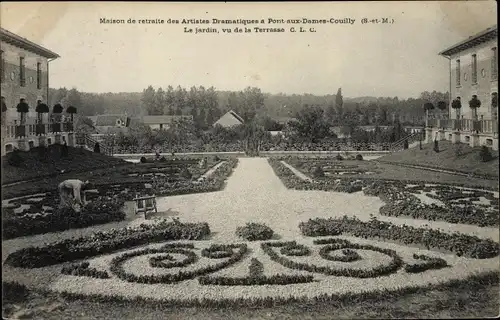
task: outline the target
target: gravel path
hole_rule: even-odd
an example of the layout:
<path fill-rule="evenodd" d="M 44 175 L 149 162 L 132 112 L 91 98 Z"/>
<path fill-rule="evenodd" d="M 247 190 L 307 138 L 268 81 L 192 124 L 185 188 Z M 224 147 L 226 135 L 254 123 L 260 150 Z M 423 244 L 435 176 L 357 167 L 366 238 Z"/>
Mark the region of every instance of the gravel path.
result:
<path fill-rule="evenodd" d="M 289 164 L 284 161 L 281 161 L 282 164 L 289 169 L 298 177 L 303 180 L 311 182 L 312 180 L 304 174 Z"/>
<path fill-rule="evenodd" d="M 226 161 L 221 161 L 211 168 L 198 179 L 199 182 L 207 178 L 213 174 L 219 167 L 223 165 Z"/>

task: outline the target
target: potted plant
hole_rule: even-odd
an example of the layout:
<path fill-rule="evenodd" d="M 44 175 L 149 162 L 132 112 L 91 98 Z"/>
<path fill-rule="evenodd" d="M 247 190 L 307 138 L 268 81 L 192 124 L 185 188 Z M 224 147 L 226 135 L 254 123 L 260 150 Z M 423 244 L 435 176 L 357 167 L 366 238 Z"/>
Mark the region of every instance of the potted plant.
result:
<path fill-rule="evenodd" d="M 452 105 L 451 107 L 456 110 L 457 119 L 460 119 L 460 110 L 462 106 L 461 103 L 461 99 L 462 98 L 458 97 L 452 101 Z"/>
<path fill-rule="evenodd" d="M 66 111 L 69 115 L 70 113 L 71 122 L 73 122 L 74 118 L 74 114 L 78 113 L 77 112 L 77 108 L 73 106 L 69 106 Z"/>
<path fill-rule="evenodd" d="M 469 106 L 473 111 L 474 116 L 474 120 L 477 120 L 477 109 L 481 106 L 481 102 L 480 101 L 477 97 L 477 95 L 473 95 L 471 100 L 469 102 Z"/>
<path fill-rule="evenodd" d="M 42 114 L 45 113 L 49 113 L 50 110 L 49 109 L 48 105 L 47 105 L 43 103 L 39 100 L 35 110 L 37 113 L 38 122 L 41 123 L 42 123 L 42 118 L 43 120 Z"/>
<path fill-rule="evenodd" d="M 21 99 L 19 103 L 16 108 L 18 113 L 20 113 L 20 119 L 21 125 L 25 123 L 26 117 L 26 115 L 29 111 L 29 106 L 25 101 L 25 99 Z"/>
<path fill-rule="evenodd" d="M 60 126 L 61 114 L 63 112 L 63 108 L 61 104 L 57 103 L 58 104 L 55 104 L 52 111 L 53 115 L 53 122 L 54 120 L 53 128 L 53 132 L 60 132 L 61 130 Z"/>

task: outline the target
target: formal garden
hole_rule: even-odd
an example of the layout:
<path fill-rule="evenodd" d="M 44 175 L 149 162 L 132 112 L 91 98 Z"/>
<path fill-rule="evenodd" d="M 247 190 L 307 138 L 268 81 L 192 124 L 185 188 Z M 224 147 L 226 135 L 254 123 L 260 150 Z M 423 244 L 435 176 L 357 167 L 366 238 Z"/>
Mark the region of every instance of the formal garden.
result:
<path fill-rule="evenodd" d="M 278 308 L 282 306 L 302 306 L 320 303 L 339 306 L 355 301 L 394 299 L 435 290 L 448 292 L 465 285 L 472 291 L 486 284 L 498 284 L 499 227 L 498 188 L 495 181 L 401 167 L 381 162 L 365 160 L 361 155 L 341 156 L 334 157 L 300 157 L 238 158 L 211 155 L 203 160 L 186 157 L 143 158 L 139 163 L 122 163 L 71 174 L 91 182 L 82 211 L 78 213 L 69 208 L 60 209 L 57 183 L 72 175 L 42 176 L 36 181 L 20 182 L 3 187 L 2 216 L 3 229 L 2 254 L 4 284 L 14 296 L 28 291 L 63 299 L 64 303 L 97 303 L 101 306 L 132 303 L 137 308 L 182 308 L 191 307 L 235 309 L 240 308 Z M 133 211 L 133 198 L 148 192 L 147 185 L 153 189 L 158 201 L 158 214 L 148 218 Z M 19 316 L 25 311 L 11 303 L 4 313 Z M 120 317 L 119 308 L 111 308 L 106 317 Z M 56 315 L 62 310 L 34 311 Z M 162 212 L 176 212 L 172 216 Z"/>

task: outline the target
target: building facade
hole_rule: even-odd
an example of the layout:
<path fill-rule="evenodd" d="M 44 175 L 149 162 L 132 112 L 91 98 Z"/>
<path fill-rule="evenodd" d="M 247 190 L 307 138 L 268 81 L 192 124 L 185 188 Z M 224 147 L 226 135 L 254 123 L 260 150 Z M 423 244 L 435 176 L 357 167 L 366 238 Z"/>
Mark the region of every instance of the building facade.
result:
<path fill-rule="evenodd" d="M 35 109 L 39 101 L 46 104 L 48 100 L 49 86 L 49 62 L 59 57 L 59 55 L 33 42 L 2 28 L 0 32 L 1 68 L 0 73 L 2 104 L 5 103 L 2 107 L 2 156 L 15 149 L 25 150 L 43 144 L 52 144 L 67 140 L 70 146 L 73 137 L 68 134 L 73 130 L 66 125 L 51 123 L 51 116 L 49 112 L 38 117 Z M 22 98 L 29 107 L 29 111 L 21 121 L 20 113 L 17 112 L 17 106 Z"/>
<path fill-rule="evenodd" d="M 435 139 L 448 140 L 455 142 L 469 143 L 472 147 L 485 145 L 498 151 L 498 104 L 497 100 L 498 90 L 498 49 L 497 26 L 495 25 L 438 53 L 449 60 L 450 86 L 451 95 L 448 110 L 448 119 L 428 119 L 426 131 L 426 139 L 430 142 Z"/>

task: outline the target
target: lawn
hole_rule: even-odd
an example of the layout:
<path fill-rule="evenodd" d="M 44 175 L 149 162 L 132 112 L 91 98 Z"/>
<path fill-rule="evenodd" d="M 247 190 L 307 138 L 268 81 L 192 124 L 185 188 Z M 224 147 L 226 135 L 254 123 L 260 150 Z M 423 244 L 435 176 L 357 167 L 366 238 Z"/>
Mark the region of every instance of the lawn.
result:
<path fill-rule="evenodd" d="M 398 164 L 406 164 L 430 167 L 488 176 L 499 178 L 499 164 L 498 151 L 492 151 L 493 160 L 486 162 L 482 162 L 479 157 L 480 147 L 472 148 L 465 144 L 453 144 L 448 141 L 439 141 L 439 153 L 433 150 L 434 144 L 424 144 L 422 151 L 418 147 L 390 154 L 377 159 L 377 161 L 384 162 L 388 162 Z"/>
<path fill-rule="evenodd" d="M 51 145 L 42 152 L 42 148 L 34 148 L 27 152 L 18 152 L 19 160 L 15 163 L 9 163 L 9 159 L 13 157 L 13 152 L 2 157 L 2 184 L 7 184 L 22 181 L 47 177 L 53 177 L 65 173 L 69 173 L 74 174 L 99 169 L 125 165 L 128 163 L 124 160 L 93 152 L 80 148 L 68 147 L 68 152 L 67 156 L 62 156 L 62 146 L 58 145 Z"/>

